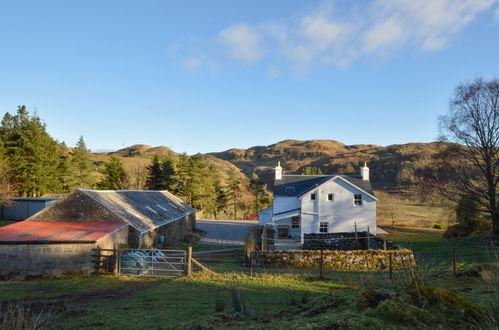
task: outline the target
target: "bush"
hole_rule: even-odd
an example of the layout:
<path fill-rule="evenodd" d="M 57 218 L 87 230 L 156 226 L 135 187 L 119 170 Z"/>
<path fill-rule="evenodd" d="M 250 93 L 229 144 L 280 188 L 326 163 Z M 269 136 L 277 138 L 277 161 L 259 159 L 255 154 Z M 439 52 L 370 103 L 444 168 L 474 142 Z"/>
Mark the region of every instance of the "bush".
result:
<path fill-rule="evenodd" d="M 484 222 L 482 219 L 480 212 L 480 207 L 478 197 L 471 195 L 463 195 L 460 199 L 455 209 L 456 214 L 456 218 L 457 224 L 448 227 L 443 236 L 446 238 L 463 237 L 469 235 L 475 231 L 480 230 Z"/>
<path fill-rule="evenodd" d="M 436 224 L 433 226 L 433 230 L 434 229 L 442 230 L 446 228 L 444 225 L 440 224 Z"/>

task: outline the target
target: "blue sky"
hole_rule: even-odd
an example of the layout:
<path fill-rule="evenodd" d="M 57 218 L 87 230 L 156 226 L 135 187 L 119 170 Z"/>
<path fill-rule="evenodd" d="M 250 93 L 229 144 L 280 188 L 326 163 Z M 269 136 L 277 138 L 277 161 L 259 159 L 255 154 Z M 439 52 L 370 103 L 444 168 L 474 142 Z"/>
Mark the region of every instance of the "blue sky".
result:
<path fill-rule="evenodd" d="M 499 76 L 499 0 L 410 0 L 308 1 L 303 0 L 247 1 L 216 0 L 208 1 L 18 1 L 0 1 L 0 113 L 15 112 L 17 105 L 25 104 L 45 121 L 50 135 L 72 146 L 82 134 L 91 150 L 111 150 L 134 144 L 166 145 L 178 152 L 188 153 L 221 151 L 229 148 L 271 144 L 284 139 L 334 139 L 349 144 L 377 144 L 382 145 L 432 141 L 438 136 L 437 117 L 446 113 L 455 85 L 482 75 L 486 79 Z"/>

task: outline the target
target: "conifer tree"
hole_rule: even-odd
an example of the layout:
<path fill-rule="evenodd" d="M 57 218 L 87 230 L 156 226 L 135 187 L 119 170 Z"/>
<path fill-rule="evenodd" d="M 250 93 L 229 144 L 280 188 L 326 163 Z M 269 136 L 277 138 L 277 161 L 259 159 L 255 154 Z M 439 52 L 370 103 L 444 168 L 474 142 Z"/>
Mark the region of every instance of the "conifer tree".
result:
<path fill-rule="evenodd" d="M 258 212 L 260 209 L 260 203 L 265 194 L 265 189 L 264 184 L 256 173 L 257 172 L 253 172 L 249 183 L 249 189 L 255 199 L 254 204 L 254 212 Z"/>
<path fill-rule="evenodd" d="M 217 217 L 220 213 L 225 211 L 228 205 L 228 196 L 226 192 L 225 187 L 223 187 L 220 181 L 217 178 L 214 184 L 216 198 L 215 196 L 215 205 L 213 214 L 216 219 Z"/>
<path fill-rule="evenodd" d="M 163 171 L 162 164 L 160 160 L 158 155 L 154 155 L 151 165 L 147 167 L 149 174 L 147 180 L 147 185 L 148 189 L 153 190 L 161 190 L 165 189 L 163 182 L 164 178 L 163 177 Z"/>
<path fill-rule="evenodd" d="M 233 213 L 233 218 L 235 219 L 237 218 L 238 196 L 241 184 L 241 180 L 239 176 L 237 171 L 233 168 L 229 171 L 228 188 L 229 192 L 232 199 Z"/>
<path fill-rule="evenodd" d="M 0 128 L 0 138 L 3 143 L 13 179 L 16 184 L 17 193 L 22 196 L 33 197 L 40 196 L 47 192 L 58 192 L 62 191 L 67 170 L 66 157 L 65 158 L 63 147 L 56 142 L 46 131 L 45 125 L 37 115 L 30 116 L 25 106 L 19 106 L 16 115 L 12 115 L 9 113 L 4 114 Z"/>
<path fill-rule="evenodd" d="M 78 141 L 73 151 L 71 161 L 72 173 L 73 171 L 75 185 L 80 188 L 84 188 L 91 187 L 93 183 L 92 175 L 93 167 L 93 163 L 90 157 L 90 150 L 86 148 L 86 145 L 84 141 L 83 136 L 81 136 Z"/>
<path fill-rule="evenodd" d="M 125 189 L 127 185 L 127 178 L 125 170 L 120 160 L 116 157 L 112 156 L 109 162 L 106 163 L 103 172 L 104 178 L 98 185 L 99 188 L 105 190 L 118 190 Z"/>

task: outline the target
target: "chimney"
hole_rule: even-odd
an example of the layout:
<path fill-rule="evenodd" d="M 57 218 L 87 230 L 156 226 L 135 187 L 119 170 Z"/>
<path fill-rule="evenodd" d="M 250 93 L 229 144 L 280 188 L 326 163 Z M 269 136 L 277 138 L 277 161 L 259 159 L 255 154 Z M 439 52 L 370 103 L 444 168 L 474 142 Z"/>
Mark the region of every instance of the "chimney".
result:
<path fill-rule="evenodd" d="M 365 162 L 363 167 L 361 167 L 360 176 L 361 174 L 362 180 L 369 181 L 369 168 L 367 166 L 367 162 Z"/>
<path fill-rule="evenodd" d="M 280 165 L 280 161 L 278 161 L 278 165 L 275 168 L 275 180 L 281 180 L 282 178 L 282 167 Z"/>

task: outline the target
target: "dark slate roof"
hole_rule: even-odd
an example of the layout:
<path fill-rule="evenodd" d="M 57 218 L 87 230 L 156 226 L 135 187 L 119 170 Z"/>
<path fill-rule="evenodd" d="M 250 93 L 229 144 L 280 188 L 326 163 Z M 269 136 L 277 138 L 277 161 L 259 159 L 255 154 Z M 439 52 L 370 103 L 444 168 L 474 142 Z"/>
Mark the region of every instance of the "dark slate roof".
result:
<path fill-rule="evenodd" d="M 281 196 L 298 197 L 310 190 L 322 184 L 337 175 L 283 175 L 281 180 L 276 180 L 274 186 L 273 192 L 274 196 Z M 341 175 L 339 176 L 361 189 L 374 196 L 374 193 L 370 181 L 362 180 L 361 176 L 353 175 Z M 293 187 L 294 191 L 290 188 Z"/>
<path fill-rule="evenodd" d="M 196 211 L 177 197 L 167 191 L 120 190 L 116 191 L 105 191 L 82 189 L 78 190 L 91 198 L 112 212 L 120 218 L 142 233 L 149 231 L 184 217 Z"/>

